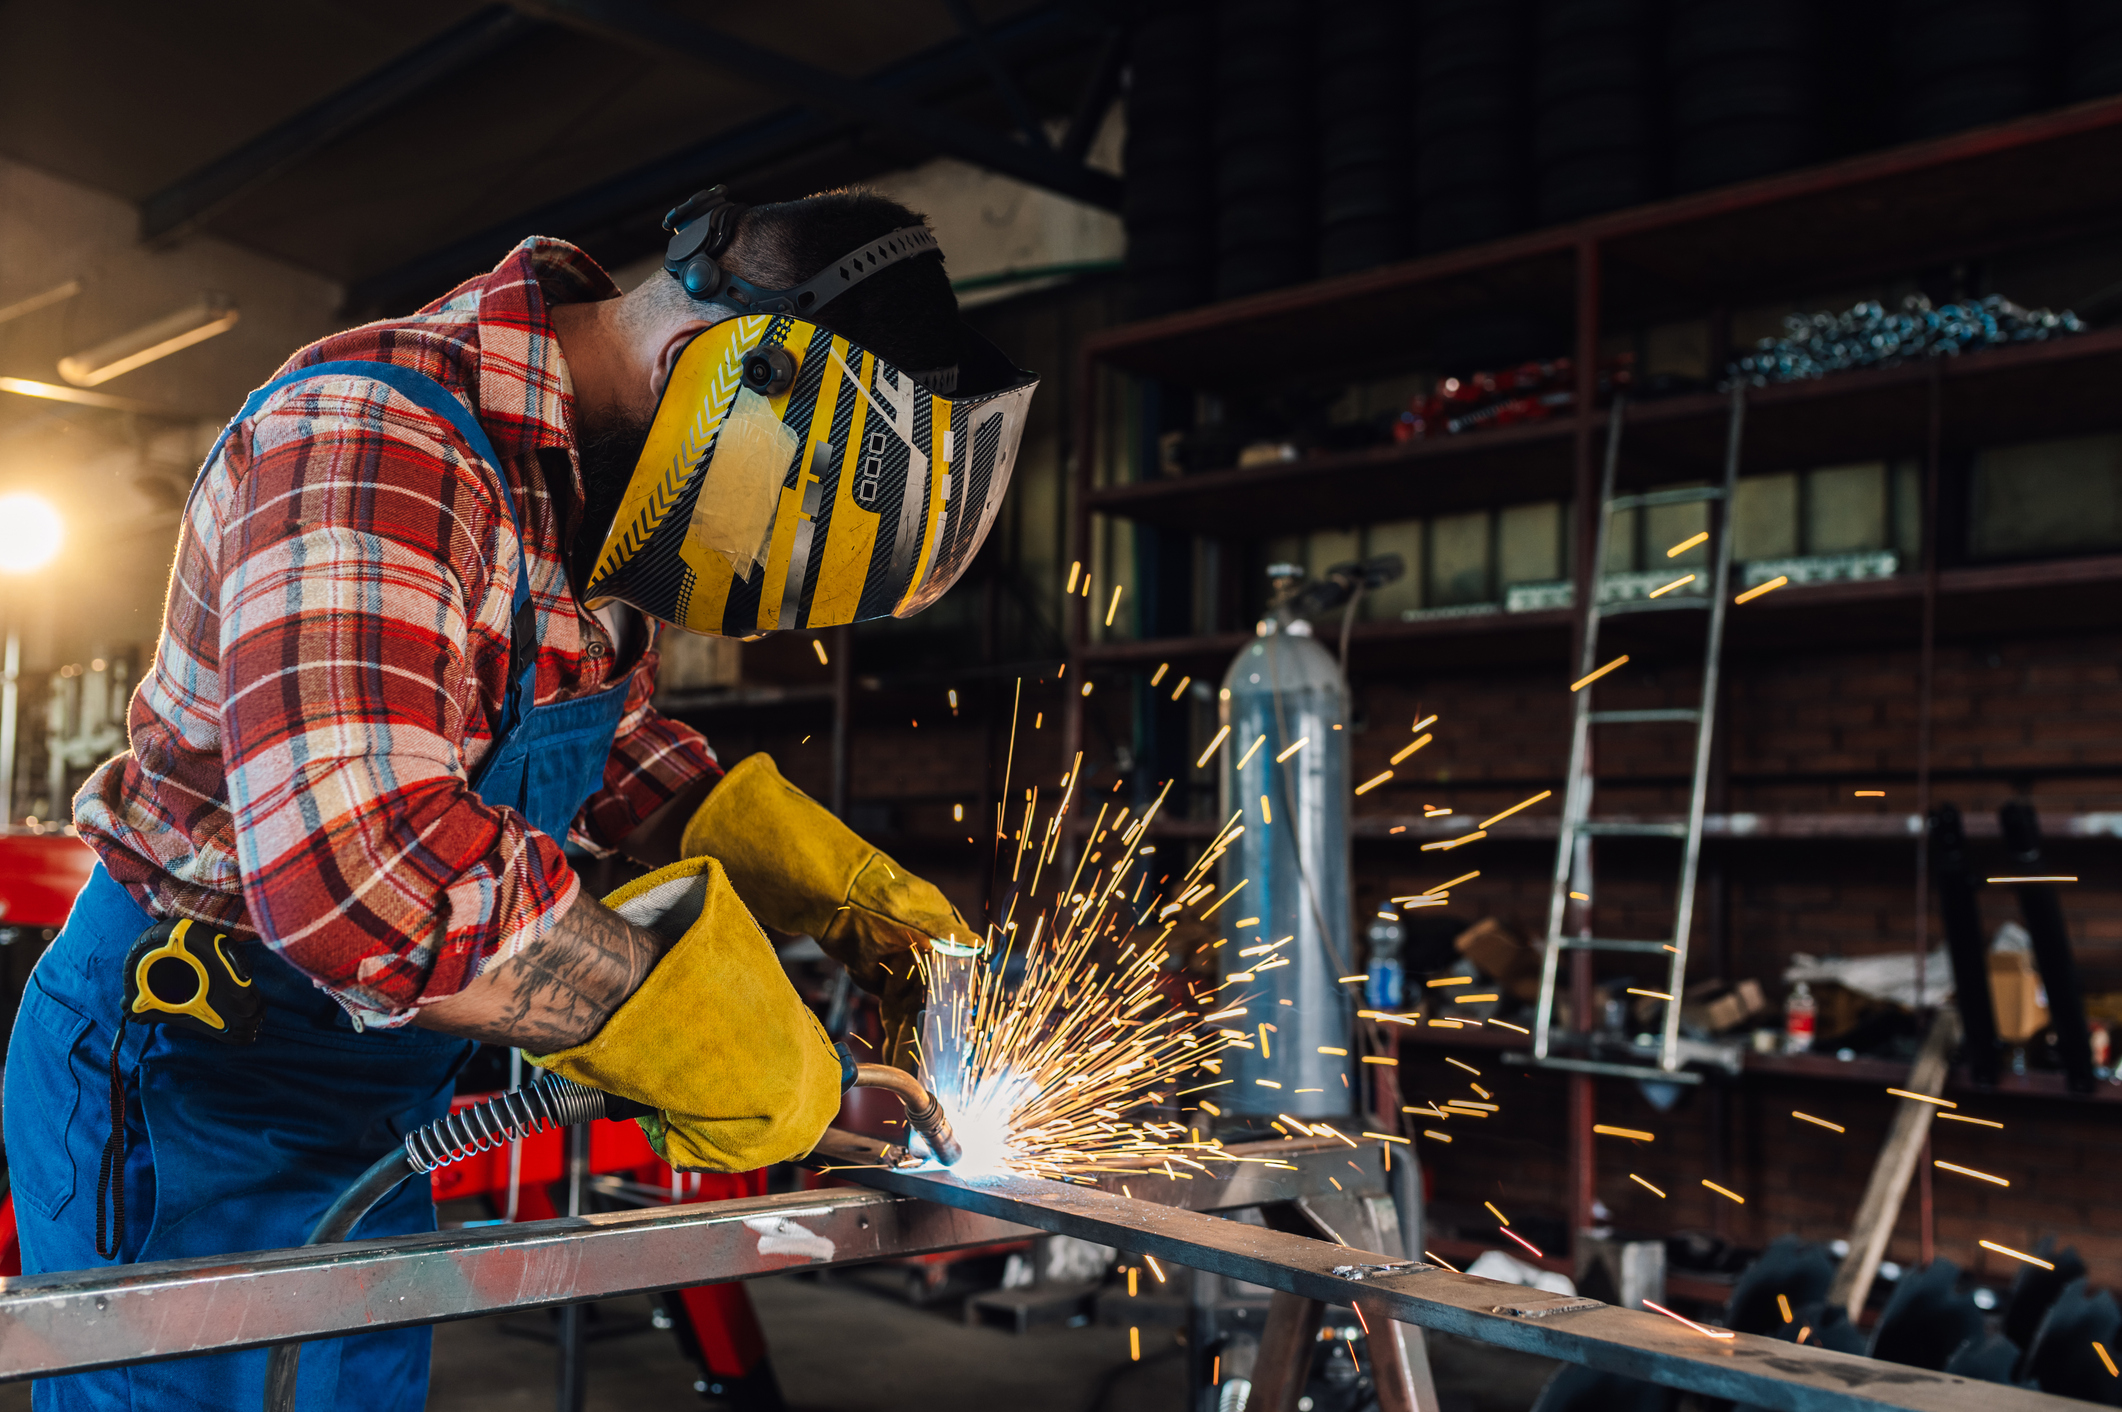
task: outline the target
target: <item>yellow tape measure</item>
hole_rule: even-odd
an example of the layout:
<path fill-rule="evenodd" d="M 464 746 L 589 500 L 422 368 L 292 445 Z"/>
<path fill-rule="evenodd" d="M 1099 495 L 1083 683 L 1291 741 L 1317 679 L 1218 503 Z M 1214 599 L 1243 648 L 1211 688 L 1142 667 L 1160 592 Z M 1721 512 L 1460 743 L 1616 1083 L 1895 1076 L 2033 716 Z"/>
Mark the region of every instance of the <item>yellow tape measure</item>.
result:
<path fill-rule="evenodd" d="M 129 953 L 126 970 L 126 1014 L 152 1022 L 168 1021 L 232 1043 L 251 1043 L 263 1022 L 265 1002 L 230 949 L 226 933 L 213 932 L 189 919 L 159 923 L 142 935 Z"/>

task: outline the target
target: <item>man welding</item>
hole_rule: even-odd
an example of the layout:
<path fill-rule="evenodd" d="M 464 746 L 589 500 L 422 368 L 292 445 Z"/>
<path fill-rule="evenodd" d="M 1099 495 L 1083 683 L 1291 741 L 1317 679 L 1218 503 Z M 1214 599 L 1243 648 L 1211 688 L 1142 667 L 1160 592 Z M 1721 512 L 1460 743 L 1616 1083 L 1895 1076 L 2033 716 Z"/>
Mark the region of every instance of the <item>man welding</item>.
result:
<path fill-rule="evenodd" d="M 655 623 L 727 637 L 909 615 L 937 599 L 969 564 L 1002 501 L 1034 382 L 961 322 L 936 241 L 916 214 L 857 190 L 746 208 L 715 187 L 671 212 L 664 274 L 626 295 L 579 249 L 539 238 L 412 317 L 362 326 L 305 348 L 247 402 L 209 454 L 185 512 L 158 651 L 130 706 L 130 750 L 98 770 L 76 802 L 76 824 L 102 860 L 28 985 L 7 1058 L 4 1137 L 27 1274 L 300 1244 L 331 1201 L 408 1130 L 444 1113 L 474 1041 L 519 1047 L 558 1071 L 651 1107 L 650 1137 L 678 1168 L 744 1171 L 807 1153 L 838 1108 L 843 1061 L 787 981 L 760 926 L 812 935 L 882 1001 L 888 1058 L 905 1064 L 923 993 L 914 947 L 975 937 L 942 895 L 851 833 L 756 754 L 724 774 L 702 736 L 654 711 Z M 38 1408 L 255 1408 L 267 1358 L 262 1350 L 119 1368 L 37 1383 Z M 430 1337 L 423 1327 L 313 1344 L 302 1363 L 302 1407 L 421 1408 Z M 640 927 L 584 893 L 562 841 L 658 868 L 610 900 L 662 922 Z M 406 1183 L 355 1230 L 364 1238 L 434 1229 L 427 1184 Z"/>

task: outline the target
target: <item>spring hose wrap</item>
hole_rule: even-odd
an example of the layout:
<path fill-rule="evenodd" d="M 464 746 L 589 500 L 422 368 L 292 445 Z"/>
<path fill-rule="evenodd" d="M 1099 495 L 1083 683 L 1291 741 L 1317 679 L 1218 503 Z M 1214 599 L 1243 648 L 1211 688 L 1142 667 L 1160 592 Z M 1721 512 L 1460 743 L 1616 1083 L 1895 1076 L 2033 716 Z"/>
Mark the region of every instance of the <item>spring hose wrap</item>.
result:
<path fill-rule="evenodd" d="M 506 1092 L 447 1115 L 408 1134 L 403 1141 L 407 1159 L 414 1170 L 423 1174 L 551 1128 L 586 1123 L 605 1116 L 605 1094 L 550 1072 L 518 1090 Z"/>

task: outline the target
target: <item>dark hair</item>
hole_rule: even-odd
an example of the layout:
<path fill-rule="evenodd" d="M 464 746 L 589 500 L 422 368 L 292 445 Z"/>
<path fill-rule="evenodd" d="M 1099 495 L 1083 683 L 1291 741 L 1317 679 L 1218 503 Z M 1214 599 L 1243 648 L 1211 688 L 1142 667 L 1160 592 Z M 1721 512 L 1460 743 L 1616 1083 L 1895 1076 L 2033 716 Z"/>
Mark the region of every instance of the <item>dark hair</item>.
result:
<path fill-rule="evenodd" d="M 742 218 L 727 261 L 733 272 L 764 288 L 787 288 L 801 283 L 855 249 L 900 228 L 924 225 L 927 218 L 873 191 L 848 188 L 751 208 Z M 817 314 L 814 321 L 911 373 L 954 366 L 961 360 L 958 306 L 941 256 L 920 255 L 879 272 L 838 296 Z"/>

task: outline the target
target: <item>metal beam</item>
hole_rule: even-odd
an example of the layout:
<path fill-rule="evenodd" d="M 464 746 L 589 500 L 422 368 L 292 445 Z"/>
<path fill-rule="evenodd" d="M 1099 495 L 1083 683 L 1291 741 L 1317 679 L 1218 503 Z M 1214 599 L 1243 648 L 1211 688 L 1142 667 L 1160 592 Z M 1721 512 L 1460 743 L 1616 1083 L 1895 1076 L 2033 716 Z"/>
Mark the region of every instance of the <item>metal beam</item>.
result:
<path fill-rule="evenodd" d="M 1018 1239 L 1035 1233 L 1019 1224 L 873 1191 L 837 1189 L 229 1256 L 184 1259 L 6 1280 L 0 1292 L 0 1382 L 209 1351 L 238 1349 L 735 1279 Z"/>
<path fill-rule="evenodd" d="M 984 29 L 967 0 L 943 0 L 945 7 L 976 52 L 993 88 L 1030 146 L 1039 151 L 1050 151 L 1053 146 L 1035 113 L 999 56 L 987 42 Z"/>
<path fill-rule="evenodd" d="M 890 128 L 939 152 L 1107 210 L 1120 210 L 1122 183 L 1109 174 L 1062 162 L 1049 150 L 1037 150 L 1003 136 L 959 122 L 877 86 L 829 72 L 669 12 L 643 0 L 515 0 L 528 13 L 658 55 L 680 54 L 697 62 L 778 87 L 843 120 Z"/>
<path fill-rule="evenodd" d="M 1108 32 L 1095 68 L 1083 91 L 1059 150 L 1062 160 L 1078 163 L 1083 161 L 1113 101 L 1117 97 L 1125 68 L 1128 32 L 1117 27 Z"/>
<path fill-rule="evenodd" d="M 1716 1338 L 1657 1315 L 1535 1291 L 1179 1209 L 1132 1201 L 1096 1188 L 1020 1178 L 964 1178 L 942 1169 L 901 1170 L 879 1165 L 882 1148 L 872 1141 L 833 1131 L 818 1150 L 862 1184 L 1128 1250 L 1330 1304 L 1345 1305 L 1358 1298 L 1391 1318 L 1509 1348 L 1785 1412 L 1872 1412 L 1885 1407 L 1926 1412 L 2063 1412 L 2083 1404 L 2067 1399 L 1749 1335 Z"/>
<path fill-rule="evenodd" d="M 346 302 L 352 312 L 371 314 L 392 311 L 406 300 L 430 297 L 465 275 L 488 267 L 519 240 L 531 234 L 575 236 L 614 219 L 641 217 L 648 226 L 691 187 L 708 184 L 802 147 L 822 142 L 847 126 L 838 119 L 801 106 L 784 109 L 747 126 L 643 164 L 609 180 L 500 223 L 386 271 L 355 281 Z M 873 86 L 916 98 L 973 74 L 979 58 L 968 41 L 958 39 L 924 53 L 868 79 Z M 1060 9 L 1050 7 L 988 30 L 988 42 L 999 53 L 1050 52 L 1079 31 L 1080 23 Z"/>
<path fill-rule="evenodd" d="M 503 44 L 531 28 L 531 23 L 509 4 L 493 4 L 417 48 L 362 77 L 291 118 L 148 196 L 142 203 L 140 230 L 143 242 L 168 242 L 189 233 L 218 211 L 334 141 L 440 79 L 494 52 Z"/>
<path fill-rule="evenodd" d="M 452 1319 L 1021 1239 L 1038 1233 L 1026 1225 L 893 1194 L 846 1188 L 358 1241 L 342 1244 L 166 1261 L 0 1280 L 0 1381 Z M 1105 1178 L 1137 1199 L 1222 1209 L 1330 1196 L 1330 1176 L 1350 1182 L 1344 1146 L 1315 1142 L 1247 1147 L 1287 1165 L 1246 1164 L 1227 1180 L 1187 1180 L 1147 1169 Z M 1362 1155 L 1376 1176 L 1376 1151 Z"/>

